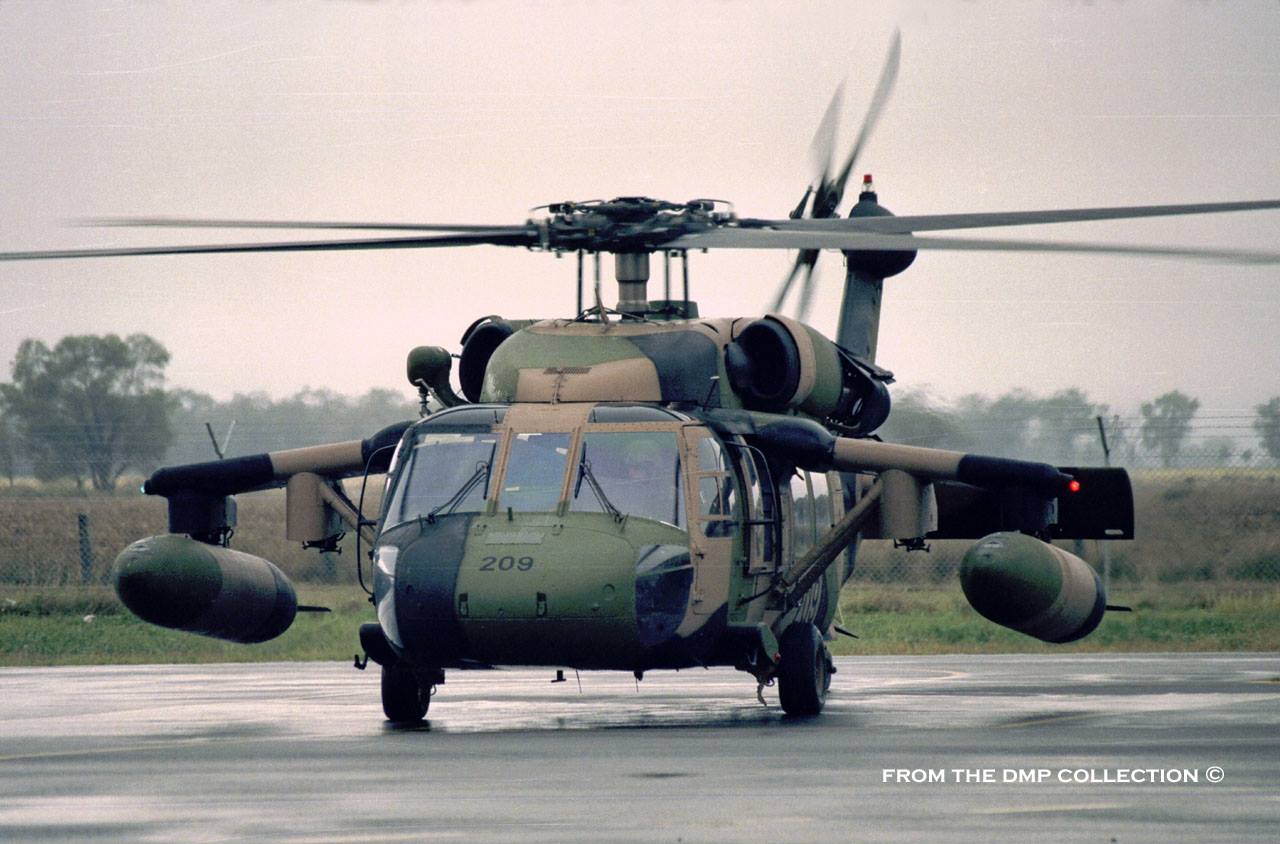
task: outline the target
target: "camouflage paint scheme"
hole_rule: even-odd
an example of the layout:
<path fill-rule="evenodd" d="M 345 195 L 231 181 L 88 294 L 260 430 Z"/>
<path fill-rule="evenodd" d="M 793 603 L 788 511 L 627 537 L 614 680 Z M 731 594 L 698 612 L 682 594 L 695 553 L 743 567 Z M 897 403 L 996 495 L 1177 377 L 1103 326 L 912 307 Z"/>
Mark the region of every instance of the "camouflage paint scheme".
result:
<path fill-rule="evenodd" d="M 792 624 L 812 625 L 831 639 L 840 588 L 852 572 L 857 537 L 804 595 L 782 595 L 779 576 L 792 574 L 804 546 L 791 478 L 808 490 L 811 476 L 799 466 L 822 472 L 827 494 L 809 526 L 817 543 L 866 492 L 871 472 L 879 477 L 878 524 L 867 524 L 866 534 L 886 538 L 916 540 L 938 526 L 929 479 L 1030 471 L 1030 483 L 1059 484 L 1064 477 L 1051 467 L 996 461 L 955 453 L 830 435 L 827 414 L 849 406 L 850 376 L 834 345 L 807 327 L 779 315 L 751 319 L 522 322 L 486 359 L 480 402 L 433 414 L 406 431 L 400 450 L 431 431 L 483 432 L 501 438 L 490 469 L 485 506 L 474 513 L 433 513 L 400 526 L 383 521 L 374 594 L 385 636 L 402 660 L 425 669 L 482 664 L 552 665 L 629 671 L 728 663 L 767 679 L 779 657 L 779 640 Z M 670 523 L 629 515 L 571 512 L 568 499 L 584 436 L 599 431 L 671 433 L 677 437 L 684 512 Z M 784 335 L 793 350 L 782 412 L 751 410 L 733 387 L 726 364 L 731 344 L 766 322 L 770 337 Z M 508 507 L 501 494 L 513 439 L 555 433 L 568 437 L 558 499 L 538 513 Z M 1014 620 L 1030 636 L 1082 631 L 1081 606 L 1094 623 L 1100 592 L 1074 578 L 1022 580 L 1044 594 L 1043 618 Z M 716 488 L 731 490 L 732 511 L 712 516 L 700 504 Z M 1004 583 L 976 588 L 1000 605 Z M 404 480 L 393 464 L 389 490 Z M 772 426 L 784 439 L 760 438 Z M 1014 556 L 1035 553 L 1019 544 Z"/>
<path fill-rule="evenodd" d="M 602 323 L 552 319 L 532 324 L 508 338 L 489 358 L 480 399 L 484 402 L 541 402 L 630 401 L 738 409 L 745 405 L 729 385 L 723 350 L 757 318 L 721 318 L 717 319 Z M 795 344 L 799 361 L 798 384 L 786 403 L 799 412 L 820 418 L 838 403 L 845 378 L 835 345 L 806 325 L 775 313 L 761 319 L 782 324 Z"/>
<path fill-rule="evenodd" d="M 845 566 L 837 564 L 797 607 L 784 614 L 769 589 L 776 571 L 794 558 L 789 513 L 777 512 L 774 525 L 753 530 L 743 523 L 752 504 L 747 452 L 689 414 L 649 406 L 579 403 L 467 406 L 434 414 L 407 431 L 400 449 L 410 448 L 420 434 L 491 432 L 501 437 L 487 499 L 481 512 L 440 514 L 384 527 L 378 539 L 375 598 L 384 633 L 401 658 L 417 666 L 438 668 L 476 664 L 548 665 L 639 671 L 721 663 L 747 668 L 776 654 L 775 636 L 794 619 L 814 623 L 823 631 L 830 627 Z M 680 526 L 647 518 L 569 511 L 568 497 L 583 435 L 595 432 L 671 432 L 678 443 L 684 511 Z M 547 512 L 509 512 L 501 498 L 512 439 L 521 434 L 550 432 L 571 435 L 559 503 Z M 701 511 L 699 487 L 706 479 L 733 487 L 734 512 L 716 516 Z M 830 495 L 820 531 L 843 513 L 839 475 L 829 474 Z M 403 482 L 404 457 L 397 454 L 388 486 Z M 722 454 L 721 466 L 707 466 L 706 452 Z M 478 426 L 475 418 L 484 414 L 500 421 Z M 628 341 L 607 351 L 616 360 Z M 779 505 L 789 511 L 792 502 L 785 495 Z M 767 544 L 759 541 L 766 530 L 774 532 Z"/>
<path fill-rule="evenodd" d="M 972 605 L 995 622 L 1047 641 L 1069 641 L 1093 630 L 1106 608 L 1102 585 L 1084 562 L 1018 530 L 1046 538 L 1058 519 L 1084 538 L 1132 537 L 1132 494 L 1126 476 L 1098 485 L 1105 494 L 1058 512 L 1070 474 L 1049 465 L 879 442 L 866 436 L 887 413 L 886 374 L 794 320 L 772 314 L 762 318 L 504 321 L 490 316 L 484 343 L 463 343 L 466 402 L 447 389 L 450 355 L 427 346 L 410 354 L 409 379 L 448 406 L 418 421 L 387 427 L 368 439 L 157 470 L 144 490 L 169 498 L 169 535 L 135 543 L 117 560 L 116 589 L 132 611 L 154 623 L 236 641 L 262 641 L 286 628 L 297 603 L 291 585 L 269 562 L 223 547 L 234 524 L 233 493 L 287 485 L 289 537 L 322 548 L 340 536 L 339 518 L 373 542 L 376 624 L 361 630 L 361 645 L 383 668 L 384 708 L 390 717 L 422 717 L 425 690 L 443 680 L 443 668 L 500 664 L 631 670 L 729 664 L 792 691 L 791 711 L 818 712 L 831 666 L 819 638 L 832 638 L 840 588 L 851 574 L 859 535 L 919 543 L 941 528 L 936 483 L 955 483 L 970 489 L 942 531 L 996 524 L 968 556 L 961 580 Z M 610 443 L 663 444 L 670 468 L 649 485 L 667 497 L 659 510 L 615 505 L 596 478 L 595 461 L 612 485 Z M 387 471 L 387 487 L 376 534 L 341 490 L 340 478 Z M 538 456 L 530 465 L 511 459 L 517 448 Z M 420 452 L 446 443 L 462 450 Z"/>
<path fill-rule="evenodd" d="M 996 623 L 1050 643 L 1067 643 L 1085 637 L 1099 625 L 1106 611 L 1106 595 L 1097 572 L 1082 560 L 1064 550 L 1020 533 L 998 531 L 975 544 L 963 558 L 959 574 L 962 587 L 969 601 L 980 614 Z"/>
<path fill-rule="evenodd" d="M 277 566 L 263 559 L 228 548 L 207 544 L 180 534 L 167 534 L 138 540 L 121 552 L 114 566 L 114 584 L 121 599 L 136 615 L 153 624 L 243 643 L 256 643 L 270 640 L 285 631 L 295 619 L 297 605 L 295 589 Z"/>

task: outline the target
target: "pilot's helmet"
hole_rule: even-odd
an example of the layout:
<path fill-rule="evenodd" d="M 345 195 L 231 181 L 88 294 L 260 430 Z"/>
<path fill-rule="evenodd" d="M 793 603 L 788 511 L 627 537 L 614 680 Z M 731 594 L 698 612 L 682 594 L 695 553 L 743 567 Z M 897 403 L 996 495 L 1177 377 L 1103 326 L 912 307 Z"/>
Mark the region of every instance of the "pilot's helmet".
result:
<path fill-rule="evenodd" d="M 627 476 L 634 479 L 659 477 L 662 471 L 663 463 L 663 449 L 658 443 L 647 437 L 640 436 L 627 443 L 624 449 L 623 458 Z"/>

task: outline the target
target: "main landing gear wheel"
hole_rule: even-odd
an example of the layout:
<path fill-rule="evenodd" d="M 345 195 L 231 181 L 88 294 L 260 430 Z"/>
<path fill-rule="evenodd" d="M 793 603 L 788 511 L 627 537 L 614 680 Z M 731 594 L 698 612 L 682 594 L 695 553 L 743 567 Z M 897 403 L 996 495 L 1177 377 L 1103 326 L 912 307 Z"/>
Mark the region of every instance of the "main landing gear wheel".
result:
<path fill-rule="evenodd" d="M 780 702 L 785 713 L 794 716 L 811 716 L 819 714 L 823 708 L 831 680 L 830 658 L 818 629 L 812 624 L 793 624 L 784 634 L 780 643 L 780 661 L 777 677 Z"/>
<path fill-rule="evenodd" d="M 420 721 L 424 718 L 430 704 L 430 689 L 422 686 L 413 670 L 403 662 L 381 667 L 381 696 L 383 711 L 388 720 L 397 723 L 410 723 Z"/>

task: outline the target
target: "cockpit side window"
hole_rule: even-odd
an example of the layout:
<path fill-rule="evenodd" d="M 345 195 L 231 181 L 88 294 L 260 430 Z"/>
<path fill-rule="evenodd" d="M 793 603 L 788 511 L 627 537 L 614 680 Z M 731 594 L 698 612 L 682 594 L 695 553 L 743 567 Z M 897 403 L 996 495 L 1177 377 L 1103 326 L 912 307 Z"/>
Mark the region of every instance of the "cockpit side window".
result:
<path fill-rule="evenodd" d="M 604 512 L 619 516 L 627 515 L 659 521 L 678 527 L 684 527 L 684 503 L 680 459 L 675 432 L 648 431 L 642 432 L 588 431 L 583 434 L 570 489 L 569 510 L 577 512 Z"/>
<path fill-rule="evenodd" d="M 698 468 L 696 484 L 699 508 L 698 513 L 703 535 L 709 538 L 731 537 L 737 528 L 736 491 L 729 457 L 721 443 L 711 435 L 698 439 Z"/>
<path fill-rule="evenodd" d="M 517 512 L 552 512 L 558 509 L 570 443 L 570 433 L 515 433 L 512 439 L 499 502 L 501 507 L 508 507 Z"/>
<path fill-rule="evenodd" d="M 396 476 L 384 519 L 384 526 L 389 527 L 423 517 L 482 511 L 489 494 L 489 486 L 499 435 L 492 433 L 461 433 L 425 432 L 403 446 L 400 458 L 404 466 Z"/>

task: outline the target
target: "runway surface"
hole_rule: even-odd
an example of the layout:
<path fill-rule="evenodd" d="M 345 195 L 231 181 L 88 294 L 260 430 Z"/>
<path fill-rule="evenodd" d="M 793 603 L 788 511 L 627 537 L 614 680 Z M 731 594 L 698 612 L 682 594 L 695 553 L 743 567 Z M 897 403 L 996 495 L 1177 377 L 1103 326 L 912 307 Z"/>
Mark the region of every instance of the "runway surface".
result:
<path fill-rule="evenodd" d="M 381 716 L 377 673 L 334 663 L 15 669 L 0 669 L 0 840 L 54 840 L 363 842 L 436 840 L 881 841 L 1057 840 L 1062 841 L 1274 841 L 1280 822 L 1280 655 L 1175 655 L 841 658 L 827 710 L 816 720 L 783 718 L 771 689 L 762 708 L 750 677 L 728 670 L 653 673 L 637 685 L 629 675 L 587 674 L 553 685 L 550 671 L 451 672 L 432 705 L 428 723 L 417 729 L 394 729 Z"/>

